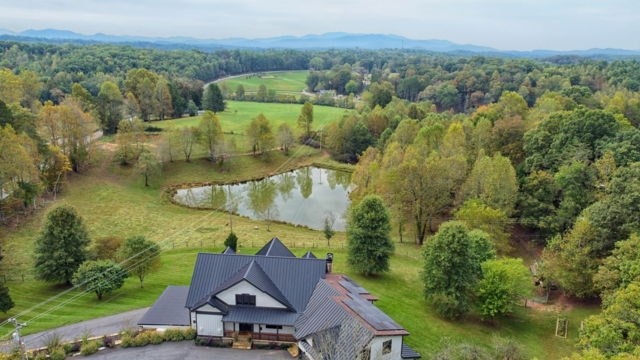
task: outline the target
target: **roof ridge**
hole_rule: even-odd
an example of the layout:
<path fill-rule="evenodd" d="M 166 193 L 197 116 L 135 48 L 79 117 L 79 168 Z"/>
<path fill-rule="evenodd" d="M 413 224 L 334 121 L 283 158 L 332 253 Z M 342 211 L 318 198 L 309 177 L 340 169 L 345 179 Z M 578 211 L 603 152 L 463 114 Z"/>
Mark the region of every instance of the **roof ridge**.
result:
<path fill-rule="evenodd" d="M 246 279 L 251 270 L 255 263 L 255 259 L 252 259 L 247 268 L 247 269 L 244 274 L 242 278 L 242 279 Z"/>

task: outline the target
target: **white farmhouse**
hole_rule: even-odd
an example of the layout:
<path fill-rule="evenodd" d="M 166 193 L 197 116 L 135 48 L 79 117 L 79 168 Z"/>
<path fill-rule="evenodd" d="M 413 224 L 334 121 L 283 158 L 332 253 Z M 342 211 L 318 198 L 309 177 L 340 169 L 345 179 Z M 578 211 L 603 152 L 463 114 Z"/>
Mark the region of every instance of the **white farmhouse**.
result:
<path fill-rule="evenodd" d="M 148 328 L 192 327 L 196 329 L 198 337 L 223 342 L 233 342 L 235 348 L 250 348 L 252 343 L 260 342 L 297 344 L 304 357 L 311 360 L 332 359 L 338 360 L 369 359 L 393 360 L 420 358 L 418 354 L 403 343 L 403 337 L 409 333 L 380 310 L 372 303 L 377 299 L 346 276 L 331 273 L 332 256 L 328 255 L 327 259 L 317 259 L 310 251 L 299 259 L 278 239 L 274 238 L 255 255 L 240 255 L 227 248 L 222 254 L 202 253 L 198 254 L 190 287 L 169 286 L 139 322 L 140 326 Z"/>

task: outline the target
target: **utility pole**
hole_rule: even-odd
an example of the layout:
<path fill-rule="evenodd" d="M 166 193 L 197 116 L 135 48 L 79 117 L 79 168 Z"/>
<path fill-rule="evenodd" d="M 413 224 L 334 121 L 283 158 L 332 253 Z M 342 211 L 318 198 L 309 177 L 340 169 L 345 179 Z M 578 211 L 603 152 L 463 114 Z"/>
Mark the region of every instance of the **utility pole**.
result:
<path fill-rule="evenodd" d="M 13 318 L 8 319 L 8 322 L 14 325 L 15 329 L 15 330 L 12 335 L 13 340 L 17 345 L 19 349 L 20 353 L 21 359 L 27 360 L 28 359 L 26 354 L 24 342 L 23 342 L 21 337 L 20 330 L 28 324 L 24 323 L 19 323 L 15 317 L 11 317 Z"/>

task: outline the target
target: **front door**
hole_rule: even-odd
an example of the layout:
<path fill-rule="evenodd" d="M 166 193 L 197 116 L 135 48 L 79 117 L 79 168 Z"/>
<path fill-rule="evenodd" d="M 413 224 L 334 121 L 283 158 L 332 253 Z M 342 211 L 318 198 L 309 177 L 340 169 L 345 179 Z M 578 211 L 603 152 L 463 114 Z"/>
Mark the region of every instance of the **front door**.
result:
<path fill-rule="evenodd" d="M 253 332 L 253 324 L 245 323 L 240 323 L 239 326 L 239 332 L 249 332 L 249 333 Z"/>

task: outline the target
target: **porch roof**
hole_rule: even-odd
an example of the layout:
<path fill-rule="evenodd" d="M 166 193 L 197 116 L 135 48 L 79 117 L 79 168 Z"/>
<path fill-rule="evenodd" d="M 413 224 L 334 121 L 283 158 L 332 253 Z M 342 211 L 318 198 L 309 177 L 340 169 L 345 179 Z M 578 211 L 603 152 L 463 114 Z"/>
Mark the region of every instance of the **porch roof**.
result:
<path fill-rule="evenodd" d="M 247 306 L 230 306 L 227 315 L 223 316 L 223 322 L 229 322 L 246 323 L 272 325 L 282 325 L 293 326 L 299 314 L 295 312 L 285 310 Z"/>

